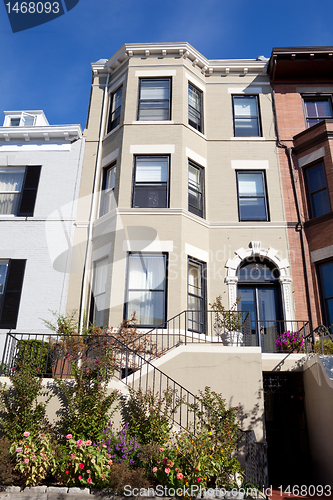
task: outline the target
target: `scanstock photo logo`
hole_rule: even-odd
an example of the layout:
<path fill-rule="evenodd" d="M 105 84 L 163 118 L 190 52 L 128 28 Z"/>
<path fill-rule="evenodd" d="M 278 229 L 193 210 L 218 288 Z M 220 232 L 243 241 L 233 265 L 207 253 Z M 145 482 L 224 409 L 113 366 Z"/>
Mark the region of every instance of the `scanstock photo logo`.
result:
<path fill-rule="evenodd" d="M 23 31 L 46 23 L 63 15 L 73 9 L 79 2 L 79 0 L 52 0 L 48 1 L 44 0 L 28 1 L 3 0 L 13 33 Z"/>

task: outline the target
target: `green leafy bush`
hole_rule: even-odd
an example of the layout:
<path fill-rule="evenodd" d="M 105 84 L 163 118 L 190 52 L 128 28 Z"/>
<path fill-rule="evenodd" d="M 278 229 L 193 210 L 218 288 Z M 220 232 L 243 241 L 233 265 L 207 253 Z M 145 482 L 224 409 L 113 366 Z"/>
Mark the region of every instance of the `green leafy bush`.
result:
<path fill-rule="evenodd" d="M 106 445 L 95 446 L 91 440 L 79 439 L 74 439 L 71 433 L 66 436 L 67 441 L 65 450 L 66 466 L 62 471 L 64 482 L 69 486 L 83 486 L 104 488 L 108 484 L 110 476 L 112 463 L 111 456 L 107 451 Z"/>
<path fill-rule="evenodd" d="M 332 340 L 328 339 L 325 339 L 322 341 L 323 345 L 324 354 L 327 355 L 333 355 L 333 344 Z M 317 340 L 316 341 L 314 347 L 314 352 L 317 354 L 322 354 L 322 349 L 321 340 L 319 339 Z"/>
<path fill-rule="evenodd" d="M 52 444 L 52 440 L 50 434 L 46 434 L 42 433 L 37 436 L 33 436 L 27 431 L 23 433 L 23 438 L 17 442 L 15 442 L 11 445 L 10 452 L 14 455 L 16 463 L 15 469 L 19 471 L 24 479 L 26 485 L 35 485 L 44 480 L 49 472 L 55 473 L 57 465 L 55 458 L 55 451 Z"/>
<path fill-rule="evenodd" d="M 37 376 L 36 367 L 31 364 L 18 361 L 17 366 L 12 368 L 12 372 L 9 377 L 12 385 L 8 387 L 5 384 L 1 384 L 0 389 L 1 393 L 0 398 L 0 407 L 2 411 L 2 417 L 0 421 L 4 435 L 12 442 L 20 440 L 24 432 L 29 432 L 33 435 L 37 435 L 46 425 L 45 413 L 47 404 L 51 397 L 48 391 L 43 388 L 41 378 Z M 47 400 L 43 402 L 36 401 L 39 397 L 43 397 Z"/>
<path fill-rule="evenodd" d="M 107 385 L 112 378 L 115 365 L 114 360 L 109 357 L 107 351 L 103 351 L 100 359 L 89 359 L 86 357 L 82 357 L 79 364 L 70 357 L 68 359 L 71 363 L 71 373 L 73 377 L 73 381 L 59 379 L 55 379 L 56 384 L 58 385 L 66 399 L 66 405 L 64 408 L 64 415 L 60 422 L 61 429 L 64 433 L 69 432 L 75 436 L 92 440 L 96 442 L 100 441 L 111 417 L 117 409 L 111 407 L 118 397 L 117 390 L 108 395 Z"/>
<path fill-rule="evenodd" d="M 17 342 L 17 351 L 15 363 L 16 364 L 19 362 L 27 363 L 35 366 L 38 373 L 43 374 L 47 374 L 52 377 L 52 364 L 51 360 L 52 356 L 52 351 L 49 343 L 41 340 L 33 339 L 22 339 Z"/>
<path fill-rule="evenodd" d="M 174 391 L 169 388 L 160 393 L 158 392 L 154 394 L 149 388 L 146 392 L 141 389 L 136 390 L 129 388 L 130 398 L 129 406 L 130 424 L 130 433 L 138 438 L 140 443 L 147 444 L 154 442 L 161 444 L 168 440 L 172 427 L 172 415 L 178 406 L 173 404 L 174 398 Z"/>

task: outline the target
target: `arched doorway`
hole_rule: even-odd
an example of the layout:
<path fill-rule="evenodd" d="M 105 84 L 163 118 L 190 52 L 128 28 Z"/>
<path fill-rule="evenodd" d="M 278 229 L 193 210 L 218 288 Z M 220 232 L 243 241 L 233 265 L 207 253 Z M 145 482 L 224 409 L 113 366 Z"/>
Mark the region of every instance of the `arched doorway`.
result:
<path fill-rule="evenodd" d="M 236 271 L 237 281 L 237 296 L 239 300 L 238 309 L 244 311 L 249 311 L 251 316 L 251 345 L 261 347 L 263 352 L 276 352 L 276 337 L 281 333 L 283 326 L 283 313 L 281 296 L 280 275 L 280 271 L 269 261 L 256 258 L 251 258 L 243 261 Z"/>

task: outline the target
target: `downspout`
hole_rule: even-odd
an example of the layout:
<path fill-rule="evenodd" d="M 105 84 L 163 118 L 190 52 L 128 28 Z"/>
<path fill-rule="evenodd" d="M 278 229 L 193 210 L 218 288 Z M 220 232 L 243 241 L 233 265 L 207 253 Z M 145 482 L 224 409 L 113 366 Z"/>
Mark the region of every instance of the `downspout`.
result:
<path fill-rule="evenodd" d="M 296 186 L 292 156 L 292 152 L 290 147 L 285 144 L 281 142 L 279 132 L 276 110 L 275 92 L 273 83 L 271 83 L 272 94 L 273 112 L 275 128 L 277 140 L 277 146 L 284 149 L 287 157 L 290 174 L 292 182 L 292 186 L 295 202 L 297 214 L 297 220 L 298 218 L 297 226 L 300 236 L 302 258 L 303 262 L 303 266 L 304 276 L 306 288 L 306 296 L 308 312 L 310 323 L 310 329 L 312 332 L 313 326 L 313 321 L 312 306 L 309 285 L 309 271 L 306 257 L 304 235 L 304 225 L 302 221 L 298 194 Z"/>
<path fill-rule="evenodd" d="M 100 178 L 102 151 L 102 141 L 105 128 L 106 114 L 106 107 L 108 87 L 110 73 L 108 73 L 104 91 L 103 101 L 101 113 L 101 118 L 99 134 L 99 138 L 96 159 L 93 189 L 92 194 L 92 200 L 89 220 L 87 244 L 83 272 L 83 281 L 80 304 L 79 321 L 79 333 L 81 333 L 84 325 L 85 311 L 85 307 L 87 303 L 87 295 L 88 283 L 90 276 L 90 262 L 92 250 L 93 226 L 97 203 L 99 190 L 98 189 L 100 182 Z"/>

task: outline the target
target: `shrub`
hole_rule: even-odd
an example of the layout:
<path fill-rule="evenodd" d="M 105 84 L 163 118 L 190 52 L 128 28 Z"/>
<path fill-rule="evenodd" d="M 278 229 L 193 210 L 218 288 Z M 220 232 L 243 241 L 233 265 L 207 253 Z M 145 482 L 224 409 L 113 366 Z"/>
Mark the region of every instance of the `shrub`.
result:
<path fill-rule="evenodd" d="M 130 398 L 130 431 L 132 435 L 137 437 L 140 443 L 145 444 L 152 442 L 163 444 L 169 437 L 172 427 L 172 415 L 179 404 L 174 405 L 175 393 L 172 389 L 168 388 L 161 393 L 158 392 L 154 394 L 150 388 L 145 393 L 141 388 L 137 390 L 129 388 Z"/>
<path fill-rule="evenodd" d="M 75 485 L 102 488 L 108 485 L 113 461 L 112 463 L 111 455 L 107 452 L 106 445 L 97 446 L 93 444 L 91 440 L 79 439 L 74 439 L 71 433 L 66 436 L 67 441 L 65 449 L 65 455 L 66 461 L 61 471 L 64 480 L 67 485 L 71 486 Z"/>
<path fill-rule="evenodd" d="M 44 341 L 35 339 L 22 339 L 17 342 L 17 353 L 15 359 L 15 364 L 21 362 L 35 366 L 38 373 L 41 374 L 47 374 L 52 377 L 52 365 L 51 360 L 52 356 L 52 352 L 50 349 L 50 344 Z"/>
<path fill-rule="evenodd" d="M 74 381 L 70 381 L 59 379 L 54 380 L 63 393 L 67 401 L 67 405 L 64 410 L 65 414 L 61 421 L 61 429 L 66 432 L 70 432 L 74 436 L 92 440 L 97 443 L 103 436 L 103 431 L 107 426 L 110 418 L 117 408 L 110 409 L 118 397 L 118 393 L 114 390 L 109 396 L 107 393 L 107 387 L 108 383 L 112 377 L 114 368 L 114 361 L 110 359 L 107 351 L 103 351 L 101 359 L 89 359 L 82 356 L 80 364 L 72 362 L 71 371 Z M 70 357 L 69 361 L 73 361 Z"/>
<path fill-rule="evenodd" d="M 176 488 L 174 489 L 182 488 L 186 483 L 187 479 L 183 473 L 181 462 L 182 457 L 180 456 L 178 452 L 175 448 L 171 448 L 167 449 L 163 447 L 160 447 L 160 454 L 159 458 L 153 466 L 151 471 L 155 477 L 158 483 L 166 486 L 169 488 Z"/>
<path fill-rule="evenodd" d="M 322 344 L 323 342 L 323 350 L 325 355 L 332 355 L 333 353 L 333 344 L 332 340 L 328 339 L 323 339 Z M 314 347 L 314 352 L 317 354 L 322 354 L 322 349 L 321 340 L 319 339 L 317 340 L 316 341 Z"/>
<path fill-rule="evenodd" d="M 135 488 L 142 489 L 149 489 L 150 483 L 145 473 L 144 469 L 138 468 L 133 470 L 128 468 L 127 464 L 114 464 L 112 467 L 112 472 L 109 478 L 109 482 L 108 486 L 117 494 L 124 494 L 125 485 L 129 485 L 131 490 Z"/>
<path fill-rule="evenodd" d="M 10 441 L 4 437 L 0 439 L 0 485 L 10 485 L 14 483 L 19 481 L 19 474 L 14 470 L 14 466 L 11 453 L 10 452 Z"/>
<path fill-rule="evenodd" d="M 111 458 L 114 463 L 125 464 L 130 466 L 134 466 L 138 452 L 140 448 L 139 442 L 136 437 L 130 435 L 128 428 L 128 423 L 126 423 L 125 428 L 118 432 L 112 432 L 112 423 L 110 422 L 108 427 L 102 440 L 102 444 L 106 444 L 108 453 L 111 454 Z"/>
<path fill-rule="evenodd" d="M 10 379 L 12 386 L 7 389 L 6 384 L 1 384 L 1 396 L 0 407 L 3 413 L 1 423 L 3 432 L 11 442 L 20 440 L 24 432 L 27 431 L 36 436 L 46 424 L 45 418 L 46 408 L 47 404 L 51 397 L 48 391 L 44 390 L 42 386 L 42 380 L 37 375 L 35 366 L 30 364 L 19 361 L 16 367 L 13 367 Z M 47 397 L 46 402 L 37 402 L 37 397 Z"/>
<path fill-rule="evenodd" d="M 19 471 L 23 477 L 26 485 L 36 485 L 45 479 L 49 471 L 53 474 L 56 470 L 55 451 L 52 446 L 51 435 L 42 433 L 37 436 L 33 436 L 27 431 L 23 433 L 23 438 L 17 442 L 15 442 L 11 445 L 10 452 L 14 455 L 16 463 L 15 469 Z"/>

